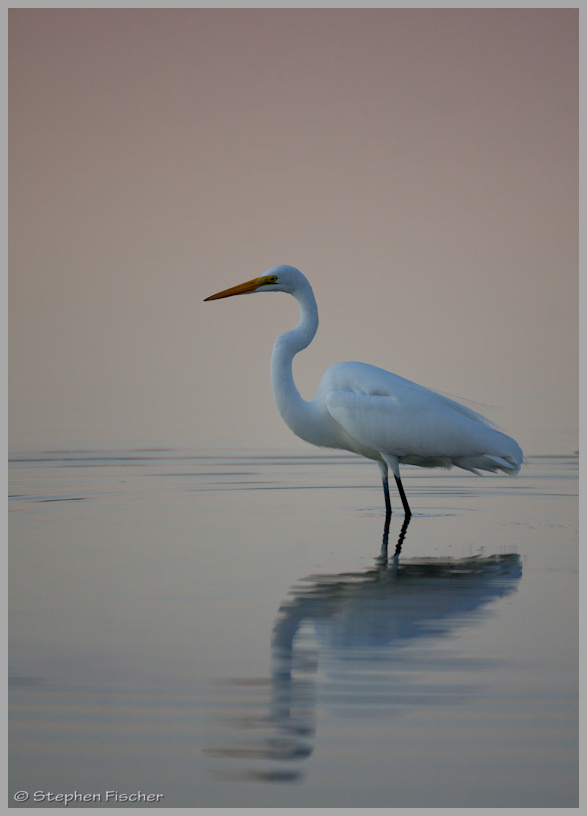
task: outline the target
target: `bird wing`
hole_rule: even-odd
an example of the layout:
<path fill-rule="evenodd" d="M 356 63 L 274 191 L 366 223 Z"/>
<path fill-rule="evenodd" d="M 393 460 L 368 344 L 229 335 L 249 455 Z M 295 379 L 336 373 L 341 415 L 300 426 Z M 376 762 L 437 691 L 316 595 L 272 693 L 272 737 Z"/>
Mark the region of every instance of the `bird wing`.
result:
<path fill-rule="evenodd" d="M 326 407 L 330 415 L 359 446 L 395 456 L 404 461 L 420 464 L 448 466 L 476 458 L 491 455 L 505 458 L 513 454 L 508 443 L 513 441 L 493 428 L 484 417 L 449 398 L 385 371 L 360 364 L 343 364 L 331 371 L 324 395 Z M 486 468 L 479 459 L 474 466 Z"/>

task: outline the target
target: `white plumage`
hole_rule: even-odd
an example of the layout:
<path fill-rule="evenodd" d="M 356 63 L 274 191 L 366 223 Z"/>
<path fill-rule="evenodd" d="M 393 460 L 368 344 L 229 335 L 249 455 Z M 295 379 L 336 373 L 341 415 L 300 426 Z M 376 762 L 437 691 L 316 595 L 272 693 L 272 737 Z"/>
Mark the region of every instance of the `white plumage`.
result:
<path fill-rule="evenodd" d="M 518 473 L 523 459 L 522 451 L 514 440 L 494 428 L 486 418 L 456 401 L 382 369 L 364 363 L 346 362 L 333 365 L 323 376 L 314 399 L 309 402 L 302 399 L 293 381 L 292 364 L 294 356 L 310 344 L 318 329 L 318 312 L 312 288 L 304 275 L 292 266 L 275 266 L 263 276 L 218 293 L 207 300 L 257 292 L 285 292 L 294 296 L 299 304 L 301 316 L 298 326 L 276 338 L 271 361 L 271 379 L 276 403 L 282 417 L 294 433 L 302 439 L 317 446 L 351 451 L 377 462 L 383 479 L 387 516 L 391 513 L 388 484 L 388 469 L 394 474 L 406 516 L 412 516 L 400 478 L 399 464 L 408 464 L 430 468 L 455 466 L 476 473 L 480 471 Z"/>

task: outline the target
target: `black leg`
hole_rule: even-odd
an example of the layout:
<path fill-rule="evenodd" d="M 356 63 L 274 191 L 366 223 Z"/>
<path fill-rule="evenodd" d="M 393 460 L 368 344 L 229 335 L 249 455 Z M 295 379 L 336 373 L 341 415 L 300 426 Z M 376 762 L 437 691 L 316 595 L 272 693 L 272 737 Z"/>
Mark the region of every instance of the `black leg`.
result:
<path fill-rule="evenodd" d="M 392 513 L 391 503 L 390 498 L 389 490 L 388 477 L 384 476 L 382 480 L 383 481 L 383 485 L 385 501 L 386 514 L 386 518 L 388 521 Z"/>
<path fill-rule="evenodd" d="M 408 503 L 402 483 L 400 478 L 394 475 L 395 480 L 397 485 L 400 496 L 404 509 L 406 518 L 410 518 L 412 514 L 411 510 Z"/>

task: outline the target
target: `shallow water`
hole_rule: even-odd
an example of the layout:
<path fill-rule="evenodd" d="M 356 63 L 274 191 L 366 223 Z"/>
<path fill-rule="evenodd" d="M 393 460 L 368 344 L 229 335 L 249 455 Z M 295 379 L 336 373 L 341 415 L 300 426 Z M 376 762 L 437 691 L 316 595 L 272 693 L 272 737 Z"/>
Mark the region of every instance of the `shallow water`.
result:
<path fill-rule="evenodd" d="M 531 457 L 517 479 L 404 468 L 404 484 L 415 515 L 406 530 L 396 495 L 387 551 L 382 551 L 383 499 L 377 467 L 352 456 L 158 451 L 113 452 L 17 452 L 10 466 L 11 704 L 10 807 L 17 791 L 29 792 L 22 806 L 63 807 L 66 793 L 72 806 L 272 807 L 577 807 L 578 457 Z M 403 533 L 401 553 L 393 555 Z"/>

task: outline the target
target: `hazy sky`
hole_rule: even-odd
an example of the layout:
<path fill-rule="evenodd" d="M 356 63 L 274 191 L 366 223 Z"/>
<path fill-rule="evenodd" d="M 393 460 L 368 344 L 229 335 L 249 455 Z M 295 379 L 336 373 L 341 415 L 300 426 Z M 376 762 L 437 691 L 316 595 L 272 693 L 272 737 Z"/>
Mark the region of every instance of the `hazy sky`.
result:
<path fill-rule="evenodd" d="M 311 279 L 322 323 L 315 341 L 296 361 L 295 372 L 301 394 L 309 400 L 328 365 L 347 359 L 374 363 L 425 385 L 475 401 L 529 453 L 567 453 L 577 448 L 578 198 L 578 9 L 42 9 L 9 9 L 10 81 L 10 420 L 12 447 L 231 447 L 308 451 L 281 422 L 270 391 L 269 362 L 274 337 L 297 322 L 297 305 L 288 295 L 261 295 L 204 303 L 203 298 L 284 262 L 298 267 Z"/>

